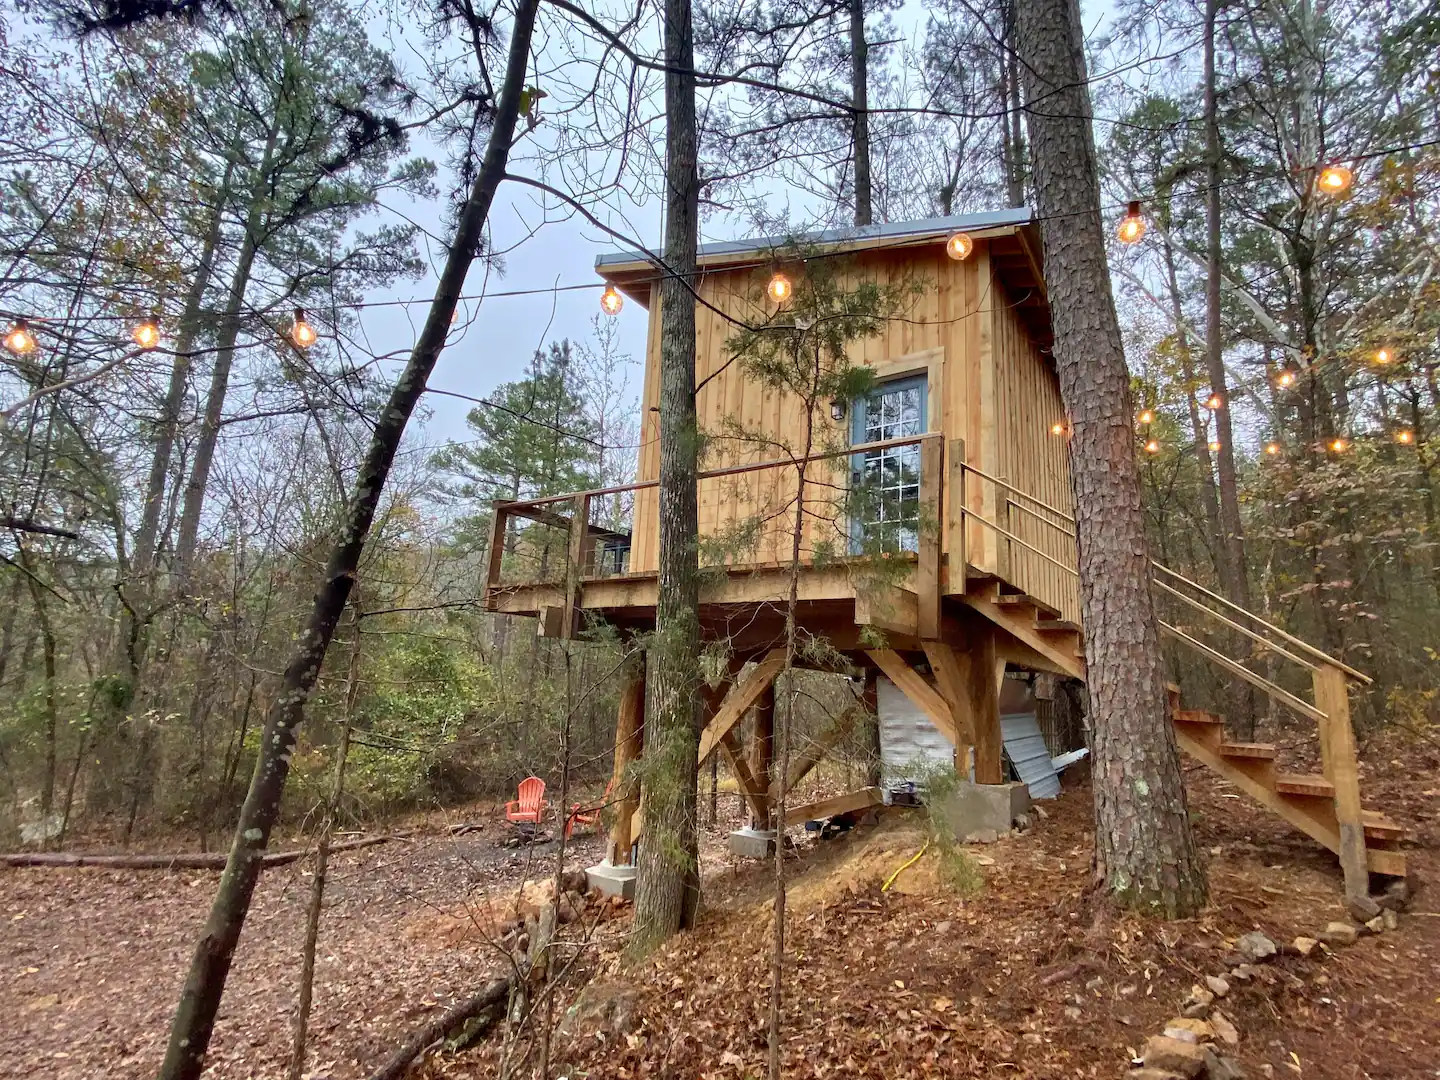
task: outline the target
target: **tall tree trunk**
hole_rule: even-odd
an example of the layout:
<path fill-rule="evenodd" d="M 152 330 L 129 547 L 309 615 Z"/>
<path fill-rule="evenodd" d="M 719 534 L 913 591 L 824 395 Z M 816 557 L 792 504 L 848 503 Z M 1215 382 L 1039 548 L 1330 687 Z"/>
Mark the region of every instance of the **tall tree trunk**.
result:
<path fill-rule="evenodd" d="M 44 670 L 44 719 L 43 740 L 45 751 L 45 763 L 40 797 L 42 833 L 46 828 L 54 803 L 57 763 L 58 719 L 56 679 L 57 675 L 56 641 L 43 589 L 36 575 L 28 547 L 22 539 L 18 546 L 18 560 L 27 582 L 42 642 Z"/>
<path fill-rule="evenodd" d="M 857 226 L 871 225 L 873 220 L 872 184 L 868 102 L 868 45 L 865 38 L 865 19 L 864 0 L 850 0 L 850 44 L 852 95 L 852 139 L 854 163 L 854 221 Z"/>
<path fill-rule="evenodd" d="M 1169 720 L 1145 537 L 1139 471 L 1134 448 L 1132 398 L 1106 261 L 1080 19 L 1077 0 L 1032 0 L 1018 8 L 1017 39 L 1026 81 L 1033 184 L 1040 218 L 1061 393 L 1072 427 L 1071 459 L 1079 543 L 1079 571 L 1093 731 L 1097 879 L 1115 900 L 1138 909 L 1172 917 L 1194 914 L 1206 901 L 1206 882 L 1190 828 L 1173 731 Z"/>
<path fill-rule="evenodd" d="M 276 821 L 299 726 L 339 618 L 347 602 L 374 516 L 404 431 L 442 351 L 465 279 L 481 245 L 484 227 L 514 139 L 538 0 L 518 0 L 504 79 L 482 165 L 459 217 L 431 308 L 409 360 L 382 409 L 356 479 L 352 500 L 306 623 L 302 629 L 267 719 L 249 789 L 240 813 L 228 860 L 182 991 L 160 1075 L 161 1080 L 196 1080 L 200 1074 L 231 962 L 242 929 L 270 835 Z"/>
<path fill-rule="evenodd" d="M 1220 508 L 1222 548 L 1224 556 L 1223 590 L 1233 602 L 1248 610 L 1252 606 L 1238 497 L 1229 390 L 1223 359 L 1221 316 L 1221 144 L 1217 111 L 1216 26 L 1220 0 L 1206 0 L 1204 32 L 1204 121 L 1206 152 L 1206 180 L 1207 268 L 1206 279 L 1206 364 L 1212 392 L 1220 397 L 1222 404 L 1214 413 L 1216 436 L 1219 448 L 1216 454 Z M 1229 722 L 1245 737 L 1253 737 L 1256 705 L 1252 684 L 1235 678 L 1229 682 Z M 1232 656 L 1249 656 L 1244 638 L 1234 634 L 1231 639 Z"/>
<path fill-rule="evenodd" d="M 659 528 L 658 595 L 653 663 L 648 689 L 644 784 L 645 836 L 640 846 L 632 952 L 642 954 L 695 920 L 699 898 L 697 818 L 698 729 L 702 696 L 698 610 L 698 434 L 695 401 L 695 278 L 699 188 L 691 0 L 664 0 L 665 97 L 667 122 L 667 197 L 664 257 L 670 271 L 661 279 Z"/>
<path fill-rule="evenodd" d="M 1013 207 L 1024 206 L 1026 173 L 1024 132 L 1022 126 L 1021 82 L 1016 44 L 1016 0 L 1007 0 L 1004 9 L 1004 41 L 1006 45 L 1001 61 L 1004 78 L 1005 100 L 1003 104 L 1006 112 L 1002 122 L 1008 135 L 1005 141 L 1009 151 L 1006 167 L 1006 186 L 1009 205 Z"/>

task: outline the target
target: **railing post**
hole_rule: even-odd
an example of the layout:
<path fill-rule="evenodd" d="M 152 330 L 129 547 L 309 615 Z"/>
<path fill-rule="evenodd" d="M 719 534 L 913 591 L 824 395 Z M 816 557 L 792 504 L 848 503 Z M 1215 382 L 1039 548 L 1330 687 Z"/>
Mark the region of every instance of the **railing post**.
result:
<path fill-rule="evenodd" d="M 1324 774 L 1335 789 L 1334 803 L 1339 832 L 1339 853 L 1347 897 L 1368 896 L 1369 881 L 1355 742 L 1348 700 L 1348 681 L 1344 671 L 1323 662 L 1312 674 L 1315 705 L 1326 717 L 1318 724 Z"/>
<path fill-rule="evenodd" d="M 559 637 L 565 639 L 572 639 L 580 623 L 581 587 L 589 530 L 589 517 L 590 495 L 582 494 L 574 497 L 572 504 L 572 514 L 567 548 L 564 605 L 562 615 L 563 623 Z"/>
<path fill-rule="evenodd" d="M 921 517 L 918 539 L 918 559 L 915 580 L 917 597 L 918 635 L 921 639 L 934 640 L 940 638 L 940 563 L 943 526 L 941 515 L 942 501 L 943 443 L 939 437 L 929 437 L 920 442 L 920 493 Z"/>
<path fill-rule="evenodd" d="M 493 591 L 499 584 L 508 519 L 508 515 L 501 500 L 493 500 L 492 505 L 492 521 L 487 558 L 485 605 L 486 610 L 497 610 L 498 600 Z"/>
<path fill-rule="evenodd" d="M 622 689 L 617 711 L 617 724 L 609 802 L 616 808 L 610 835 L 608 858 L 612 865 L 629 865 L 633 840 L 632 827 L 634 815 L 639 806 L 639 783 L 629 772 L 632 765 L 643 753 L 646 683 L 646 656 L 641 652 L 637 663 L 627 674 L 627 681 Z"/>
<path fill-rule="evenodd" d="M 945 494 L 945 510 L 948 523 L 948 559 L 947 592 L 963 596 L 967 587 L 967 559 L 966 478 L 965 445 L 962 439 L 952 439 L 948 445 L 948 482 Z"/>

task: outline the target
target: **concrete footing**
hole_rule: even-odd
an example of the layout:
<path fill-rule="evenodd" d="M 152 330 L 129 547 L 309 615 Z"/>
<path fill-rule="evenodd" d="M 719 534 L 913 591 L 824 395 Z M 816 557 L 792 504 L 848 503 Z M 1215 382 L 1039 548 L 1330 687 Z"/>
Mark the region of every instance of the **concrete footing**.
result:
<path fill-rule="evenodd" d="M 761 830 L 747 827 L 730 833 L 728 839 L 731 852 L 739 858 L 762 859 L 771 857 L 774 853 L 775 835 L 774 830 Z"/>
<path fill-rule="evenodd" d="M 634 900 L 637 869 L 634 865 L 614 865 L 606 861 L 586 869 L 587 884 L 596 889 L 606 896 L 619 896 L 628 901 Z"/>
<path fill-rule="evenodd" d="M 1028 787 L 1022 783 L 983 785 L 962 781 L 935 805 L 958 841 L 992 841 L 1010 830 L 1018 816 L 1029 813 L 1031 803 Z"/>

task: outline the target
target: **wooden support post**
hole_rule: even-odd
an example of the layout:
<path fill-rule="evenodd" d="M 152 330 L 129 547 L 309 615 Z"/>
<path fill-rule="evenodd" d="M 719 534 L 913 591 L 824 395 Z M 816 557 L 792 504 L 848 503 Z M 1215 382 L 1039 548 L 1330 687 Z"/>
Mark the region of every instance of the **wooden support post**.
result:
<path fill-rule="evenodd" d="M 1003 673 L 1005 661 L 997 656 L 995 634 L 987 628 L 978 628 L 966 648 L 953 651 L 964 693 L 961 708 L 963 716 L 959 724 L 973 737 L 975 783 L 997 784 L 1003 781 L 1002 758 L 1002 742 L 1000 729 L 998 672 Z"/>
<path fill-rule="evenodd" d="M 622 690 L 617 711 L 617 722 L 611 790 L 616 809 L 611 832 L 608 857 L 612 865 L 629 864 L 634 824 L 639 808 L 639 784 L 634 778 L 626 775 L 632 764 L 639 759 L 643 751 L 646 681 L 645 657 L 643 653 Z"/>
<path fill-rule="evenodd" d="M 866 667 L 864 674 L 864 682 L 861 697 L 861 704 L 866 712 L 868 726 L 873 719 L 873 727 L 869 727 L 866 746 L 869 756 L 866 779 L 868 786 L 879 786 L 883 777 L 883 768 L 878 711 L 878 697 L 877 672 L 872 668 Z M 849 777 L 847 771 L 847 787 Z"/>
<path fill-rule="evenodd" d="M 946 590 L 947 594 L 962 595 L 966 592 L 967 561 L 966 477 L 964 440 L 955 439 L 948 442 L 948 473 L 944 501 L 947 526 L 947 575 Z"/>
<path fill-rule="evenodd" d="M 494 594 L 494 589 L 499 585 L 508 519 L 508 515 L 500 500 L 492 501 L 492 520 L 487 557 L 485 608 L 494 611 L 498 605 L 498 599 Z"/>
<path fill-rule="evenodd" d="M 715 751 L 725 733 L 737 723 L 766 690 L 770 688 L 785 663 L 785 650 L 777 649 L 766 655 L 746 677 L 739 681 L 702 732 L 697 759 L 701 764 Z"/>
<path fill-rule="evenodd" d="M 918 532 L 918 558 L 915 576 L 919 638 L 933 640 L 940 638 L 940 567 L 943 530 L 942 501 L 943 444 L 939 438 L 928 438 L 920 444 L 920 526 Z"/>
<path fill-rule="evenodd" d="M 1369 880 L 1355 742 L 1349 707 L 1347 676 L 1343 671 L 1329 664 L 1322 664 L 1312 672 L 1315 705 L 1326 717 L 1318 723 L 1324 775 L 1334 787 L 1335 814 L 1339 829 L 1339 852 L 1347 896 L 1368 896 Z"/>
<path fill-rule="evenodd" d="M 752 710 L 753 722 L 753 733 L 750 749 L 749 771 L 754 782 L 761 791 L 773 793 L 774 783 L 772 776 L 774 753 L 775 690 L 773 683 L 761 695 Z M 764 828 L 768 826 L 768 807 L 765 819 L 752 820 L 751 825 L 755 828 Z M 774 798 L 771 793 L 767 798 Z"/>
<path fill-rule="evenodd" d="M 957 658 L 954 647 L 942 642 L 925 642 L 924 649 L 940 692 L 950 706 L 958 738 L 955 744 L 954 761 L 957 774 L 963 778 L 970 778 L 971 751 L 975 743 L 975 733 L 968 705 L 968 692 L 965 685 L 966 669 Z"/>
<path fill-rule="evenodd" d="M 589 517 L 590 495 L 581 493 L 573 498 L 567 550 L 565 578 L 565 596 L 560 637 L 567 639 L 573 638 L 580 623 L 581 595 L 581 583 L 587 551 L 587 541 L 589 537 Z"/>

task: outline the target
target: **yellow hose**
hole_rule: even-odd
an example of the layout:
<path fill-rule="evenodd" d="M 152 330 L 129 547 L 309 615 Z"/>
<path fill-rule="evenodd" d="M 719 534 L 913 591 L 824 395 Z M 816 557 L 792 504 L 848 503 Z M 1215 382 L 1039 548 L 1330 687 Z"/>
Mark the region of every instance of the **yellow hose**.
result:
<path fill-rule="evenodd" d="M 920 850 L 891 874 L 882 885 L 882 893 L 888 892 L 895 881 L 903 871 L 910 867 L 922 857 L 928 849 L 929 843 L 928 839 Z"/>

